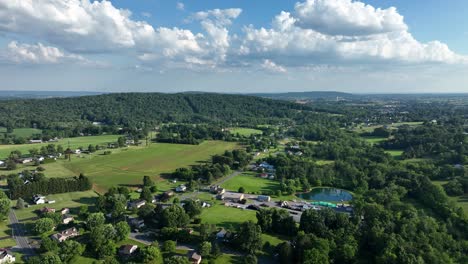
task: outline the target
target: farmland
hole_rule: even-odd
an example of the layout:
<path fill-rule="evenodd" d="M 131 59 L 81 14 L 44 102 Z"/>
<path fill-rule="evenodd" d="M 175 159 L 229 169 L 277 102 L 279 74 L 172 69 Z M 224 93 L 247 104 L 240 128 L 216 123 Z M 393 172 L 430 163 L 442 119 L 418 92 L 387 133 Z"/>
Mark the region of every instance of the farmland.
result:
<path fill-rule="evenodd" d="M 63 162 L 63 166 L 75 174 L 83 173 L 90 178 L 96 186 L 96 190 L 101 191 L 105 190 L 112 186 L 120 185 L 133 186 L 140 183 L 143 176 L 148 175 L 157 181 L 161 181 L 160 174 L 173 172 L 177 168 L 205 162 L 214 154 L 220 154 L 227 150 L 231 150 L 237 147 L 236 143 L 217 141 L 206 141 L 198 145 L 169 144 L 163 143 L 157 143 L 147 147 L 132 147 L 110 155 L 90 155 L 93 157 L 78 159 L 76 158 L 70 162 Z"/>

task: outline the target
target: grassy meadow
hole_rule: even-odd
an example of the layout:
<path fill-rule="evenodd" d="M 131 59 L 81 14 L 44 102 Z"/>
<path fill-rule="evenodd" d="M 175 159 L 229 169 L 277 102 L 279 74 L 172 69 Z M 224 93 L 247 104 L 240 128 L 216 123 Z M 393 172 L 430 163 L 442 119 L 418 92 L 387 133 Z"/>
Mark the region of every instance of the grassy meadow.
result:
<path fill-rule="evenodd" d="M 244 187 L 246 193 L 265 193 L 276 192 L 280 187 L 278 181 L 267 179 L 260 178 L 255 176 L 255 173 L 251 172 L 245 172 L 230 179 L 222 184 L 222 187 L 232 191 L 237 191 L 240 187 Z"/>
<path fill-rule="evenodd" d="M 133 147 L 108 155 L 93 154 L 88 157 L 82 158 L 72 158 L 71 162 L 63 162 L 63 167 L 76 174 L 83 173 L 87 176 L 90 177 L 98 191 L 104 191 L 112 186 L 122 185 L 130 187 L 141 183 L 141 179 L 145 175 L 152 177 L 155 181 L 161 181 L 160 174 L 173 172 L 176 168 L 189 166 L 209 160 L 212 155 L 222 153 L 226 150 L 231 150 L 236 148 L 237 144 L 232 142 L 214 141 L 206 141 L 198 145 L 156 143 L 152 144 L 148 147 Z M 49 177 L 54 175 L 52 175 L 46 173 Z"/>
<path fill-rule="evenodd" d="M 262 131 L 257 129 L 249 128 L 244 128 L 238 127 L 236 128 L 229 128 L 229 132 L 234 135 L 238 134 L 242 136 L 259 135 L 263 134 L 262 133 Z"/>

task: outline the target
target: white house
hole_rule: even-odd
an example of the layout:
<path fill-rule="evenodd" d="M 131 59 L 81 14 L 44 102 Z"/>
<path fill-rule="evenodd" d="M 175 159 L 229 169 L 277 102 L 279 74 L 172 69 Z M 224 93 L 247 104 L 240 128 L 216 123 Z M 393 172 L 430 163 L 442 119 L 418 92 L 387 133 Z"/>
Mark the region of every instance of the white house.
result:
<path fill-rule="evenodd" d="M 0 262 L 1 264 L 8 263 L 12 263 L 16 261 L 15 256 L 10 253 L 7 249 L 0 249 Z"/>
<path fill-rule="evenodd" d="M 128 206 L 131 208 L 135 208 L 138 209 L 146 204 L 146 201 L 144 200 L 137 200 L 135 201 L 129 202 Z"/>
<path fill-rule="evenodd" d="M 42 157 L 37 158 L 38 161 L 41 162 L 45 160 L 45 158 L 41 156 Z"/>
<path fill-rule="evenodd" d="M 80 154 L 81 152 L 81 150 L 79 149 L 77 149 L 73 152 L 76 154 Z"/>
<path fill-rule="evenodd" d="M 5 162 L 0 160 L 0 167 L 4 166 L 5 164 Z"/>
<path fill-rule="evenodd" d="M 31 144 L 35 144 L 42 143 L 42 140 L 37 140 L 31 139 L 33 140 L 29 140 L 30 145 Z"/>
<path fill-rule="evenodd" d="M 176 192 L 184 192 L 188 189 L 187 188 L 185 185 L 181 185 L 176 188 Z"/>
<path fill-rule="evenodd" d="M 21 163 L 24 164 L 32 162 L 34 160 L 31 158 L 25 158 L 21 160 Z"/>
<path fill-rule="evenodd" d="M 36 205 L 39 204 L 45 204 L 46 202 L 46 197 L 38 194 L 33 196 L 33 201 Z"/>
<path fill-rule="evenodd" d="M 119 253 L 122 255 L 131 255 L 137 250 L 138 246 L 136 245 L 122 245 L 119 249 Z"/>

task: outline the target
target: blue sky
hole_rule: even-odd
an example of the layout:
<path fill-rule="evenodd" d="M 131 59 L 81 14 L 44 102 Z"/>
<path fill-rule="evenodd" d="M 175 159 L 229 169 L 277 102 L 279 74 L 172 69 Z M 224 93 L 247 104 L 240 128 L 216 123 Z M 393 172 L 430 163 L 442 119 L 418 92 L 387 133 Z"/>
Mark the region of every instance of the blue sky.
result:
<path fill-rule="evenodd" d="M 373 0 L 360 1 L 344 0 L 304 0 L 300 1 L 242 0 L 190 0 L 185 1 L 143 0 L 94 1 L 90 0 L 28 0 L 18 1 L 0 0 L 0 90 L 153 91 L 161 92 L 204 91 L 241 93 L 327 90 L 365 93 L 468 92 L 468 15 L 468 6 L 464 0 L 441 1 Z"/>

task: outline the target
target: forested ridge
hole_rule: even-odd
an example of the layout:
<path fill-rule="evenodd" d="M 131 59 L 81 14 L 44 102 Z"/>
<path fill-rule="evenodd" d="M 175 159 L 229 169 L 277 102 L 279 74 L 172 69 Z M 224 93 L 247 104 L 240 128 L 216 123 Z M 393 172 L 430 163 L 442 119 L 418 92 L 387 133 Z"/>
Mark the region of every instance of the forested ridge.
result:
<path fill-rule="evenodd" d="M 255 120 L 261 121 L 293 117 L 300 110 L 308 110 L 307 106 L 291 103 L 249 96 L 218 94 L 189 94 L 185 93 L 175 94 L 149 93 L 122 93 L 93 96 L 88 96 L 68 98 L 33 99 L 0 101 L 0 126 L 21 127 L 30 127 L 35 124 L 38 128 L 45 128 L 79 121 L 88 122 L 101 122 L 107 125 L 125 125 L 146 123 L 173 122 L 251 122 Z"/>

